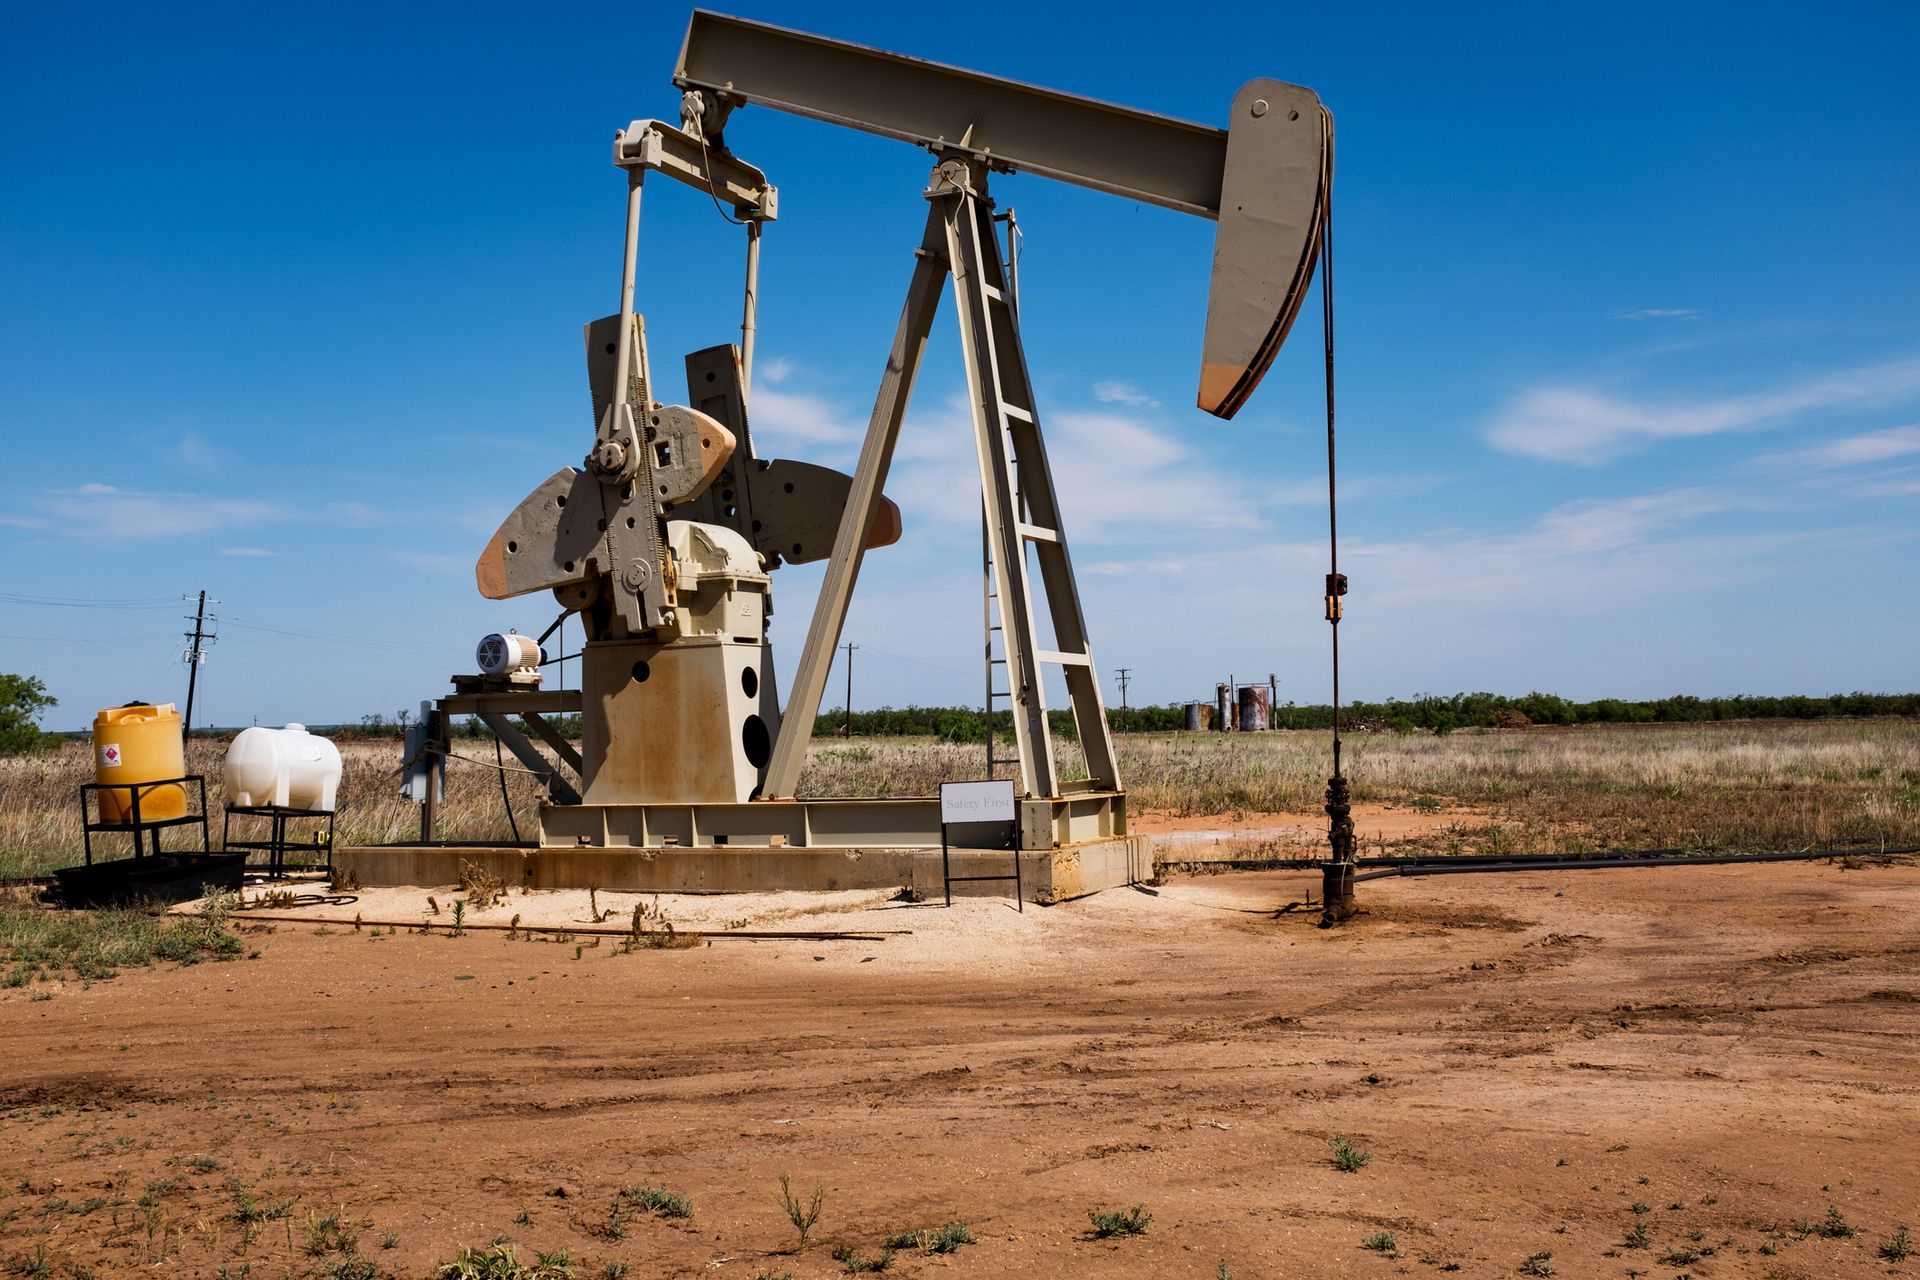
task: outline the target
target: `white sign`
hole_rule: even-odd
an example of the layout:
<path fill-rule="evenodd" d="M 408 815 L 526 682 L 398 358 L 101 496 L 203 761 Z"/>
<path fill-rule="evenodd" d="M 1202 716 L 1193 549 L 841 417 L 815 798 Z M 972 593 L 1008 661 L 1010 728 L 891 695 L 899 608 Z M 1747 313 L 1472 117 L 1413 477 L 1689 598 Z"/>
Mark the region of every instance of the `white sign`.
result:
<path fill-rule="evenodd" d="M 941 783 L 940 791 L 940 820 L 945 824 L 983 822 L 1012 822 L 1016 819 L 1015 788 L 1012 780 Z"/>
<path fill-rule="evenodd" d="M 121 747 L 116 743 L 102 744 L 99 749 L 100 763 L 106 767 L 114 767 L 119 765 L 122 760 Z"/>

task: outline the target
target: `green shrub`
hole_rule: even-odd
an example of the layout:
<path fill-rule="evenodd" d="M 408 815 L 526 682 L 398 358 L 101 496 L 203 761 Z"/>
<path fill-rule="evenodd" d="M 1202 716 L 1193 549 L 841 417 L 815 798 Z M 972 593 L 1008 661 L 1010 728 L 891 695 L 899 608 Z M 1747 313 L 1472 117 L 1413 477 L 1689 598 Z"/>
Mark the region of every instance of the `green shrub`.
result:
<path fill-rule="evenodd" d="M 1347 1173 L 1355 1173 L 1371 1161 L 1371 1154 L 1357 1148 L 1342 1135 L 1336 1134 L 1327 1141 L 1335 1168 Z"/>
<path fill-rule="evenodd" d="M 1101 1238 L 1137 1236 L 1145 1234 L 1151 1221 L 1151 1215 L 1144 1212 L 1142 1206 L 1136 1205 L 1124 1211 L 1089 1211 L 1089 1217 L 1095 1237 Z"/>

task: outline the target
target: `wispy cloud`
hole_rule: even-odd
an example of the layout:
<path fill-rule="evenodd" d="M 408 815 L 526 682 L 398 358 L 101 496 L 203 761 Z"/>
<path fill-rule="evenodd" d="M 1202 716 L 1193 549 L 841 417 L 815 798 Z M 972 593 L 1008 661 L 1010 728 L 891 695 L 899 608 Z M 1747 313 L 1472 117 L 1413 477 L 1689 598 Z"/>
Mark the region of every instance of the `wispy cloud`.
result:
<path fill-rule="evenodd" d="M 756 454 L 765 457 L 775 456 L 775 450 L 801 444 L 848 444 L 858 439 L 865 424 L 816 395 L 782 389 L 777 385 L 756 385 L 751 394 L 751 426 L 757 441 L 764 437 L 771 447 L 763 450 L 756 444 Z M 757 372 L 756 383 L 764 381 Z M 776 379 L 764 379 L 770 383 L 778 383 Z"/>
<path fill-rule="evenodd" d="M 1095 383 L 1092 389 L 1096 400 L 1102 403 L 1122 405 L 1135 408 L 1159 408 L 1160 402 L 1131 383 L 1123 380 L 1106 380 Z"/>
<path fill-rule="evenodd" d="M 1920 393 L 1920 357 L 1824 375 L 1766 393 L 1688 401 L 1635 400 L 1580 387 L 1552 386 L 1525 392 L 1502 412 L 1487 433 L 1488 442 L 1501 451 L 1558 462 L 1597 465 L 1663 441 L 1778 427 L 1805 413 L 1847 410 L 1902 401 Z"/>
<path fill-rule="evenodd" d="M 237 546 L 220 549 L 219 554 L 226 557 L 259 558 L 278 556 L 280 553 L 265 548 L 250 546 Z"/>
<path fill-rule="evenodd" d="M 1875 497 L 1901 497 L 1920 496 L 1920 474 L 1907 474 L 1903 478 L 1891 479 L 1885 478 L 1861 484 L 1859 491 L 1862 496 Z"/>
<path fill-rule="evenodd" d="M 1069 537 L 1077 543 L 1163 541 L 1180 535 L 1260 528 L 1270 502 L 1240 471 L 1215 465 L 1207 455 L 1186 445 L 1170 427 L 1145 417 L 1109 409 L 1054 410 L 1044 416 L 1052 471 Z M 979 470 L 968 406 L 957 394 L 933 411 L 915 414 L 905 426 L 888 490 L 910 522 L 945 526 L 942 531 L 978 537 L 980 515 Z"/>
<path fill-rule="evenodd" d="M 1920 453 L 1920 423 L 1837 438 L 1808 448 L 1769 455 L 1763 460 L 1791 466 L 1844 467 L 1881 463 Z"/>
<path fill-rule="evenodd" d="M 213 442 L 197 432 L 187 430 L 171 449 L 174 458 L 187 467 L 203 472 L 223 470 L 237 460 L 236 455 L 229 449 Z"/>
<path fill-rule="evenodd" d="M 1612 499 L 1583 499 L 1563 504 L 1541 517 L 1524 537 L 1527 544 L 1549 555 L 1586 555 L 1632 545 L 1693 519 L 1729 509 L 1734 504 L 1724 495 L 1705 488 L 1697 487 Z"/>
<path fill-rule="evenodd" d="M 45 495 L 38 503 L 52 524 L 77 537 L 95 541 L 115 541 L 181 536 L 232 528 L 282 522 L 293 517 L 285 504 L 249 499 L 226 498 L 204 495 L 133 490 L 100 483 L 90 483 Z"/>
<path fill-rule="evenodd" d="M 1702 318 L 1703 312 L 1697 309 L 1663 307 L 1661 308 L 1643 308 L 1612 313 L 1610 318 L 1618 320 L 1635 321 L 1670 319 L 1692 320 Z"/>

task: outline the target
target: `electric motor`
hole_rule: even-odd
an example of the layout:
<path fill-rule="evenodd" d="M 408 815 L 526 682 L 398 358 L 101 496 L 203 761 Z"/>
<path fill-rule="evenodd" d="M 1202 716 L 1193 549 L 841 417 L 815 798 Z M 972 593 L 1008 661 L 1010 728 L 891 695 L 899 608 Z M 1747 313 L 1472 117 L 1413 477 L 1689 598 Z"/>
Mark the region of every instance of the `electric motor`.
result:
<path fill-rule="evenodd" d="M 542 660 L 541 648 L 533 638 L 513 632 L 489 634 L 480 641 L 476 650 L 476 662 L 481 674 L 494 676 L 508 675 L 527 670 L 537 670 Z"/>

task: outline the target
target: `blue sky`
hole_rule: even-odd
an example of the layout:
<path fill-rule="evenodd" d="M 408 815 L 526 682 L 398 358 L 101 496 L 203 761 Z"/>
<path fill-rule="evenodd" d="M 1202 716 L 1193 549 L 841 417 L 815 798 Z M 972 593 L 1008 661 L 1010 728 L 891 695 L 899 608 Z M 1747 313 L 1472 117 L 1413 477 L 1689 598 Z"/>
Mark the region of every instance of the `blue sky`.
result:
<path fill-rule="evenodd" d="M 969 48 L 935 7 L 742 4 L 735 11 L 1217 125 L 1239 83 L 1264 74 L 1313 86 L 1335 113 L 1347 689 L 1368 698 L 1467 688 L 1593 696 L 1913 689 L 1920 624 L 1920 77 L 1920 11 L 1908 5 L 1267 7 L 1177 21 L 1166 6 L 1027 9 Z M 480 600 L 470 564 L 501 516 L 592 437 L 578 326 L 616 306 L 623 190 L 608 142 L 629 119 L 677 114 L 669 77 L 687 10 L 630 3 L 580 6 L 14 8 L 0 57 L 0 435 L 9 465 L 0 500 L 0 669 L 39 674 L 62 701 L 50 724 L 73 727 L 103 704 L 184 697 L 176 595 L 209 588 L 223 620 L 202 684 L 202 722 L 335 721 L 432 697 L 488 629 L 542 630 L 547 604 Z M 1023 323 L 1101 668 L 1132 667 L 1136 702 L 1200 697 L 1218 679 L 1279 674 L 1283 698 L 1325 700 L 1324 503 L 1316 301 L 1251 405 L 1230 425 L 1192 409 L 1212 230 L 1205 221 L 1024 176 L 995 187 L 1025 227 Z M 735 117 L 728 141 L 781 186 L 781 220 L 767 232 L 754 428 L 763 452 L 850 466 L 888 344 L 924 211 L 925 155 L 909 147 L 751 109 Z M 978 509 L 951 310 L 943 310 L 889 489 L 907 516 L 903 543 L 871 556 L 850 621 L 858 704 L 979 701 Z M 737 335 L 740 234 L 693 192 L 652 185 L 644 214 L 640 292 L 655 369 L 669 386 L 681 354 Z M 790 673 L 811 610 L 817 570 L 780 570 L 773 638 Z"/>

